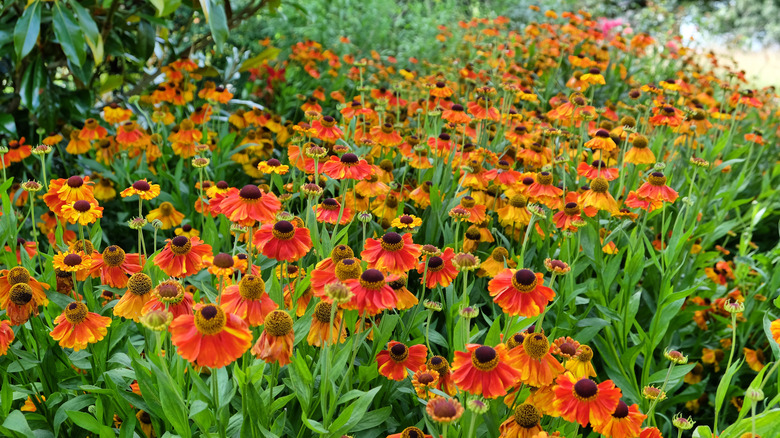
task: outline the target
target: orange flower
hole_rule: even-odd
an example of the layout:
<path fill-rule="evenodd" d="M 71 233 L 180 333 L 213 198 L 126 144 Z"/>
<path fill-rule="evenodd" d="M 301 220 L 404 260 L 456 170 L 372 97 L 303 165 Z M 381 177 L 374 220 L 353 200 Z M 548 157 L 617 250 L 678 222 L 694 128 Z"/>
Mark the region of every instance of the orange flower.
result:
<path fill-rule="evenodd" d="M 652 164 L 656 162 L 655 156 L 651 149 L 648 146 L 648 139 L 641 135 L 637 135 L 632 142 L 632 147 L 624 154 L 624 160 L 626 163 L 641 164 Z"/>
<path fill-rule="evenodd" d="M 12 325 L 21 325 L 27 322 L 30 317 L 38 314 L 38 307 L 40 303 L 36 301 L 32 288 L 26 283 L 21 282 L 11 286 L 9 291 L 7 304 L 5 308 Z"/>
<path fill-rule="evenodd" d="M 585 191 L 581 196 L 580 200 L 584 208 L 592 208 L 606 211 L 612 213 L 617 213 L 619 210 L 618 205 L 616 201 L 609 192 L 609 183 L 605 178 L 597 177 L 590 182 L 590 190 Z"/>
<path fill-rule="evenodd" d="M 534 272 L 528 269 L 514 270 L 507 267 L 488 283 L 489 292 L 495 302 L 501 307 L 503 311 L 512 316 L 518 316 L 531 317 L 539 315 L 547 305 L 555 296 L 555 291 L 543 285 L 543 274 Z"/>
<path fill-rule="evenodd" d="M 668 105 L 664 105 L 666 106 L 653 108 L 655 115 L 649 118 L 649 122 L 655 126 L 668 126 L 673 128 L 681 125 L 685 114 L 680 110 Z"/>
<path fill-rule="evenodd" d="M 117 103 L 113 102 L 103 108 L 103 119 L 108 123 L 116 125 L 130 119 L 132 115 L 132 110 L 126 109 L 119 107 Z"/>
<path fill-rule="evenodd" d="M 287 174 L 289 170 L 289 166 L 280 164 L 282 163 L 278 159 L 272 158 L 271 159 L 258 163 L 257 168 L 259 171 L 265 174 L 274 174 L 283 175 Z"/>
<path fill-rule="evenodd" d="M 430 435 L 426 434 L 420 429 L 416 427 L 412 426 L 404 429 L 401 433 L 393 434 L 388 435 L 387 438 L 434 438 Z"/>
<path fill-rule="evenodd" d="M 368 316 L 375 315 L 382 312 L 383 310 L 395 308 L 397 304 L 397 297 L 393 289 L 386 283 L 384 274 L 375 269 L 368 269 L 360 275 L 359 279 L 348 279 L 344 282 L 351 291 L 353 295 L 348 303 L 343 306 L 344 309 L 353 310 L 358 310 L 360 314 L 364 313 Z"/>
<path fill-rule="evenodd" d="M 542 431 L 542 429 L 539 423 L 542 417 L 542 415 L 537 407 L 527 402 L 516 405 L 514 410 L 514 414 L 500 425 L 499 429 L 501 438 L 537 438 Z"/>
<path fill-rule="evenodd" d="M 372 174 L 372 169 L 365 159 L 360 159 L 353 153 L 345 153 L 340 158 L 333 156 L 322 166 L 323 173 L 335 179 L 341 180 L 346 179 L 362 180 L 367 178 Z"/>
<path fill-rule="evenodd" d="M 41 283 L 32 277 L 27 269 L 21 266 L 17 266 L 9 270 L 0 271 L 0 308 L 7 309 L 10 302 L 10 296 L 11 288 L 17 284 L 23 284 L 28 285 L 31 289 L 34 300 L 40 305 L 47 305 L 48 301 L 44 289 L 50 289 L 49 285 L 45 283 Z"/>
<path fill-rule="evenodd" d="M 463 106 L 459 104 L 454 104 L 448 109 L 442 112 L 442 119 L 448 122 L 456 124 L 468 124 L 472 119 L 466 114 Z"/>
<path fill-rule="evenodd" d="M 534 387 L 542 387 L 552 384 L 556 377 L 560 374 L 564 372 L 564 367 L 553 357 L 551 353 L 553 349 L 546 336 L 540 333 L 534 333 L 525 336 L 522 344 L 510 350 L 510 358 L 513 367 L 521 371 L 521 376 L 520 380 L 525 384 Z"/>
<path fill-rule="evenodd" d="M 20 162 L 31 155 L 32 151 L 31 145 L 26 145 L 24 136 L 18 140 L 11 140 L 8 144 L 8 152 L 2 155 L 3 166 L 7 167 L 16 162 Z"/>
<path fill-rule="evenodd" d="M 583 428 L 589 423 L 596 425 L 600 424 L 608 420 L 618 406 L 621 396 L 621 392 L 610 379 L 598 384 L 588 378 L 584 378 L 577 380 L 569 373 L 564 373 L 557 378 L 554 390 L 556 398 L 555 407 L 560 410 L 561 415 L 565 420 L 579 423 Z"/>
<path fill-rule="evenodd" d="M 285 366 L 291 362 L 292 353 L 294 341 L 293 320 L 287 312 L 280 310 L 274 310 L 266 317 L 264 330 L 251 350 L 252 354 L 268 363 L 278 362 L 280 366 Z"/>
<path fill-rule="evenodd" d="M 312 242 L 309 229 L 302 227 L 296 227 L 293 223 L 282 220 L 272 224 L 264 224 L 254 235 L 253 242 L 260 252 L 267 257 L 279 261 L 285 261 L 290 262 L 297 261 L 308 253 L 312 246 Z"/>
<path fill-rule="evenodd" d="M 53 266 L 58 269 L 65 272 L 77 272 L 77 280 L 82 281 L 87 277 L 89 268 L 91 267 L 94 261 L 91 257 L 86 255 L 82 252 L 73 252 L 69 250 L 64 253 L 60 252 L 53 257 Z"/>
<path fill-rule="evenodd" d="M 120 193 L 121 197 L 129 197 L 137 194 L 142 200 L 152 200 L 160 194 L 160 186 L 156 184 L 151 184 L 145 179 L 139 180 L 133 183 L 132 186 L 124 190 Z"/>
<path fill-rule="evenodd" d="M 445 98 L 450 97 L 453 93 L 452 89 L 448 87 L 446 83 L 442 81 L 437 81 L 431 89 L 430 92 L 431 95 L 440 98 Z"/>
<path fill-rule="evenodd" d="M 225 215 L 230 221 L 246 226 L 254 226 L 255 222 L 272 222 L 275 218 L 275 214 L 281 209 L 281 203 L 273 193 L 266 193 L 254 185 L 249 184 L 244 186 L 241 190 L 235 188 L 231 188 L 225 193 L 216 195 L 210 204 L 213 212 Z"/>
<path fill-rule="evenodd" d="M 421 245 L 414 244 L 411 234 L 400 234 L 393 232 L 387 232 L 381 239 L 377 240 L 370 238 L 366 240 L 365 249 L 360 253 L 363 260 L 367 262 L 369 267 L 378 269 L 393 274 L 404 274 L 408 271 L 414 268 L 421 254 Z"/>
<path fill-rule="evenodd" d="M 184 287 L 177 280 L 166 280 L 157 285 L 152 292 L 152 297 L 143 306 L 141 313 L 145 314 L 153 310 L 167 310 L 175 318 L 182 315 L 192 315 L 193 297 L 191 293 L 185 291 Z"/>
<path fill-rule="evenodd" d="M 399 133 L 394 129 L 392 124 L 388 123 L 384 123 L 383 125 L 371 128 L 370 133 L 372 139 L 379 145 L 386 148 L 395 147 L 403 143 L 403 139 Z"/>
<path fill-rule="evenodd" d="M 505 344 L 499 344 L 496 348 L 474 344 L 466 344 L 467 352 L 456 351 L 453 365 L 452 378 L 455 384 L 460 388 L 474 395 L 481 395 L 487 398 L 495 398 L 507 394 L 507 389 L 511 387 L 521 376 L 520 372 L 509 365 L 509 358 Z"/>
<path fill-rule="evenodd" d="M 576 231 L 578 228 L 574 224 L 582 221 L 581 210 L 577 202 L 569 202 L 564 205 L 564 209 L 556 213 L 553 217 L 554 222 L 556 227 L 563 230 Z"/>
<path fill-rule="evenodd" d="M 642 438 L 663 438 L 661 433 L 659 429 L 655 427 L 646 427 L 641 430 L 639 437 Z"/>
<path fill-rule="evenodd" d="M 64 348 L 71 348 L 76 351 L 86 348 L 88 344 L 97 342 L 103 339 L 107 333 L 107 328 L 111 323 L 111 318 L 101 316 L 96 313 L 90 312 L 85 304 L 81 302 L 72 302 L 66 306 L 62 314 L 57 317 L 54 321 L 56 327 L 50 332 L 50 336 Z"/>
<path fill-rule="evenodd" d="M 577 168 L 577 174 L 589 180 L 601 177 L 608 181 L 612 181 L 618 178 L 619 173 L 617 168 L 608 168 L 606 164 L 600 160 L 595 160 L 589 165 L 584 161 L 579 164 Z"/>
<path fill-rule="evenodd" d="M 100 126 L 96 120 L 92 118 L 88 118 L 85 122 L 84 126 L 79 133 L 80 138 L 87 140 L 97 140 L 105 138 L 107 135 L 107 131 L 105 127 Z"/>
<path fill-rule="evenodd" d="M 316 264 L 315 268 L 311 274 L 310 282 L 314 295 L 322 299 L 326 299 L 324 289 L 327 285 L 335 282 L 339 280 L 336 271 L 338 263 L 347 259 L 354 260 L 352 258 L 354 254 L 352 249 L 345 245 L 337 245 L 331 252 L 331 256 Z M 349 278 L 356 278 L 362 273 L 360 265 L 356 263 L 357 275 Z"/>
<path fill-rule="evenodd" d="M 97 219 L 102 218 L 103 207 L 98 206 L 97 202 L 93 203 L 85 200 L 79 200 L 69 204 L 63 205 L 61 209 L 61 216 L 69 222 L 73 224 L 77 224 L 86 226 L 97 221 Z"/>
<path fill-rule="evenodd" d="M 772 336 L 775 341 L 775 342 L 780 344 L 780 319 L 774 321 L 770 324 L 770 328 L 772 335 Z"/>
<path fill-rule="evenodd" d="M 666 185 L 667 178 L 660 172 L 654 172 L 648 177 L 648 181 L 643 184 L 636 192 L 636 196 L 643 198 L 650 199 L 657 202 L 663 201 L 673 203 L 678 197 L 678 193 Z"/>
<path fill-rule="evenodd" d="M 243 276 L 237 285 L 232 285 L 225 288 L 222 294 L 221 303 L 223 308 L 226 312 L 235 314 L 246 321 L 250 327 L 262 325 L 269 314 L 279 306 L 269 297 L 265 290 L 266 288 L 265 283 L 261 277 L 252 274 Z"/>
<path fill-rule="evenodd" d="M 336 124 L 336 120 L 330 116 L 323 116 L 323 117 L 312 122 L 311 127 L 316 131 L 315 136 L 324 142 L 334 143 L 339 139 L 343 137 L 343 132 Z"/>
<path fill-rule="evenodd" d="M 531 184 L 528 190 L 528 196 L 537 200 L 541 203 L 553 209 L 560 209 L 562 204 L 563 190 L 553 185 L 553 175 L 549 172 L 544 171 L 538 174 L 535 182 Z"/>
<path fill-rule="evenodd" d="M 629 407 L 626 403 L 620 400 L 614 412 L 603 422 L 598 424 L 594 424 L 594 430 L 599 433 L 607 437 L 614 438 L 632 438 L 639 437 L 641 432 L 641 426 L 647 416 L 639 412 L 638 405 L 634 404 Z"/>
<path fill-rule="evenodd" d="M 66 146 L 66 152 L 74 155 L 81 154 L 88 152 L 92 147 L 90 141 L 85 139 L 81 139 L 79 131 L 73 130 L 70 134 L 70 139 Z"/>
<path fill-rule="evenodd" d="M 425 279 L 421 275 L 420 283 L 431 289 L 438 285 L 443 288 L 448 286 L 458 274 L 457 269 L 453 266 L 452 260 L 455 254 L 453 248 L 446 248 L 444 252 L 439 256 L 432 256 L 420 262 L 417 268 L 417 272 L 421 274 L 425 274 Z M 427 273 L 425 272 L 427 265 Z"/>
<path fill-rule="evenodd" d="M 407 282 L 407 276 L 401 276 L 387 283 L 389 284 L 396 294 L 398 300 L 396 308 L 399 310 L 404 310 L 409 309 L 418 304 L 419 301 L 416 296 L 409 291 L 406 286 Z"/>
<path fill-rule="evenodd" d="M 427 368 L 438 373 L 438 382 L 435 384 L 437 389 L 451 396 L 455 394 L 457 390 L 452 379 L 452 375 L 448 361 L 443 356 L 434 356 L 425 364 Z"/>
<path fill-rule="evenodd" d="M 43 197 L 44 201 L 51 211 L 57 215 L 61 215 L 62 207 L 67 204 L 71 205 L 78 200 L 83 200 L 97 204 L 97 200 L 93 196 L 92 182 L 89 181 L 89 177 L 82 178 L 78 176 L 72 176 L 67 179 L 57 179 L 49 181 L 49 190 Z"/>
<path fill-rule="evenodd" d="M 307 338 L 307 343 L 316 347 L 320 347 L 325 343 L 332 345 L 338 343 L 343 343 L 346 339 L 346 330 L 342 324 L 341 310 L 333 310 L 333 304 L 325 301 L 318 302 L 312 315 L 312 320 Z M 331 321 L 331 312 L 333 311 L 333 319 Z M 341 333 L 338 332 L 341 326 Z"/>
<path fill-rule="evenodd" d="M 379 373 L 389 379 L 399 381 L 404 380 L 407 376 L 407 369 L 418 370 L 425 364 L 427 356 L 427 350 L 426 346 L 421 344 L 409 347 L 396 341 L 391 340 L 388 344 L 388 348 L 379 352 L 376 357 Z"/>
<path fill-rule="evenodd" d="M 612 151 L 617 147 L 615 143 L 611 138 L 608 131 L 605 129 L 598 129 L 595 133 L 594 137 L 590 140 L 585 143 L 583 147 L 589 148 L 593 150 L 602 150 L 608 152 Z"/>
<path fill-rule="evenodd" d="M 426 412 L 431 419 L 438 423 L 447 424 L 458 420 L 462 416 L 464 409 L 462 405 L 455 399 L 436 396 L 427 403 L 426 408 Z"/>
<path fill-rule="evenodd" d="M 339 201 L 333 198 L 326 198 L 319 204 L 312 207 L 315 212 L 316 218 L 318 222 L 321 222 L 333 224 L 345 225 L 352 221 L 353 211 L 347 206 L 343 206 L 343 212 Z M 341 214 L 341 217 L 339 221 L 339 214 Z"/>
<path fill-rule="evenodd" d="M 95 252 L 92 258 L 94 262 L 90 268 L 90 272 L 93 277 L 100 276 L 102 284 L 117 288 L 123 288 L 127 286 L 128 280 L 128 275 L 132 275 L 141 271 L 142 267 L 140 263 L 140 258 L 138 254 L 127 254 L 119 246 L 113 245 L 106 248 L 102 254 Z"/>
<path fill-rule="evenodd" d="M 196 274 L 202 269 L 205 263 L 203 257 L 212 253 L 212 247 L 202 241 L 197 237 L 188 238 L 184 236 L 178 236 L 172 239 L 168 239 L 166 245 L 158 255 L 154 259 L 154 263 L 164 271 L 169 277 L 184 277 Z"/>
<path fill-rule="evenodd" d="M 112 309 L 115 316 L 131 319 L 138 322 L 143 313 L 141 313 L 146 303 L 152 299 L 152 280 L 148 275 L 139 272 L 130 276 L 126 282 L 127 290 Z"/>
<path fill-rule="evenodd" d="M 171 336 L 171 341 L 175 345 L 180 356 L 198 366 L 204 366 L 212 368 L 221 368 L 233 362 L 249 349 L 252 343 L 252 334 L 243 320 L 239 317 L 231 313 L 226 313 L 219 305 L 211 304 L 206 304 L 196 311 L 194 315 L 182 315 L 173 320 L 170 326 Z"/>
<path fill-rule="evenodd" d="M 10 322 L 6 320 L 2 320 L 0 323 L 0 356 L 4 356 L 7 352 L 9 346 L 14 340 L 15 336 L 13 331 L 10 326 L 11 326 Z"/>
<path fill-rule="evenodd" d="M 159 207 L 150 211 L 146 217 L 147 221 L 151 223 L 153 221 L 159 219 L 162 223 L 161 229 L 166 230 L 181 224 L 184 218 L 184 213 L 178 212 L 170 202 L 162 202 Z"/>

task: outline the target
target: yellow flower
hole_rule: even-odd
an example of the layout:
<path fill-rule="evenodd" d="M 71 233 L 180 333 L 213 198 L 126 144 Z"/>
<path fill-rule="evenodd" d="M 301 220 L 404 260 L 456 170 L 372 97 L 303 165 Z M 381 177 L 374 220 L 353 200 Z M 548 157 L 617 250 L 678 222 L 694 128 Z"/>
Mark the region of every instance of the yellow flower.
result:
<path fill-rule="evenodd" d="M 391 226 L 400 230 L 407 229 L 411 230 L 422 225 L 422 219 L 413 215 L 402 215 L 392 220 Z"/>
<path fill-rule="evenodd" d="M 134 182 L 132 186 L 120 192 L 122 197 L 129 197 L 137 194 L 142 200 L 149 200 L 153 199 L 159 195 L 161 190 L 159 185 L 155 184 L 151 184 L 145 179 Z"/>
<path fill-rule="evenodd" d="M 177 211 L 170 202 L 162 202 L 159 207 L 149 212 L 146 217 L 147 221 L 151 222 L 158 219 L 163 223 L 161 229 L 169 229 L 180 224 L 184 218 L 184 214 Z"/>
<path fill-rule="evenodd" d="M 103 207 L 97 205 L 85 200 L 78 200 L 71 204 L 64 204 L 61 211 L 63 217 L 73 224 L 78 223 L 81 225 L 88 225 L 96 222 L 98 218 L 102 218 Z"/>

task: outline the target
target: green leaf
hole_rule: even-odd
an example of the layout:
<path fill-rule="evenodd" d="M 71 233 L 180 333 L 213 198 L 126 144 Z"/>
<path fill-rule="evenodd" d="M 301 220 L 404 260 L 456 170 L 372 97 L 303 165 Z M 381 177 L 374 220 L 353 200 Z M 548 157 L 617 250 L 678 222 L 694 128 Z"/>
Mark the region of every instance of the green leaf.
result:
<path fill-rule="evenodd" d="M 181 389 L 175 386 L 167 368 L 161 370 L 152 364 L 151 371 L 156 378 L 159 390 L 159 397 L 165 413 L 165 417 L 171 424 L 178 434 L 186 437 L 191 436 L 190 426 L 187 413 L 188 412 L 181 394 Z"/>
<path fill-rule="evenodd" d="M 96 23 L 87 9 L 83 7 L 78 1 L 70 3 L 76 13 L 78 24 L 83 34 L 86 43 L 92 52 L 96 67 L 103 62 L 104 54 L 103 40 Z"/>
<path fill-rule="evenodd" d="M 27 422 L 26 418 L 22 412 L 18 410 L 14 410 L 16 411 L 11 412 L 3 423 L 3 427 L 13 431 L 21 434 L 26 437 L 34 436 L 34 435 Z"/>
<path fill-rule="evenodd" d="M 740 368 L 743 363 L 741 359 L 734 363 L 727 369 L 718 385 L 716 393 L 715 408 L 716 412 L 721 410 L 723 403 L 725 399 L 732 379 L 737 370 Z"/>
<path fill-rule="evenodd" d="M 280 52 L 280 49 L 275 47 L 268 47 L 259 54 L 243 62 L 239 70 L 241 72 L 245 72 L 253 68 L 260 66 L 263 62 L 267 60 L 271 60 L 276 58 Z"/>
<path fill-rule="evenodd" d="M 87 413 L 78 411 L 66 411 L 67 416 L 79 427 L 94 433 L 99 434 L 101 429 L 101 424 L 91 415 Z"/>
<path fill-rule="evenodd" d="M 54 7 L 52 13 L 55 35 L 69 61 L 80 68 L 86 59 L 85 42 L 80 28 L 73 13 L 61 3 L 57 2 Z"/>
<path fill-rule="evenodd" d="M 210 29 L 218 51 L 220 51 L 228 36 L 228 28 L 224 5 L 222 1 L 216 0 L 199 0 Z"/>
<path fill-rule="evenodd" d="M 703 426 L 698 426 L 693 432 L 692 438 L 712 438 L 712 432 L 709 426 L 707 426 L 701 425 Z"/>
<path fill-rule="evenodd" d="M 5 113 L 0 115 L 0 132 L 16 137 L 16 128 L 15 121 L 14 117 L 10 114 Z"/>
<path fill-rule="evenodd" d="M 26 56 L 32 49 L 37 41 L 38 36 L 40 32 L 41 18 L 41 9 L 42 11 L 41 1 L 36 0 L 26 8 L 20 19 L 16 23 L 14 30 L 14 46 L 18 61 Z"/>
<path fill-rule="evenodd" d="M 83 394 L 69 400 L 62 404 L 58 409 L 54 417 L 54 427 L 55 435 L 57 435 L 63 422 L 67 420 L 69 411 L 77 411 L 95 403 L 95 396 Z"/>
<path fill-rule="evenodd" d="M 349 431 L 362 420 L 371 403 L 381 387 L 377 387 L 365 393 L 347 407 L 331 425 L 330 429 L 332 434 L 335 436 L 343 435 Z"/>

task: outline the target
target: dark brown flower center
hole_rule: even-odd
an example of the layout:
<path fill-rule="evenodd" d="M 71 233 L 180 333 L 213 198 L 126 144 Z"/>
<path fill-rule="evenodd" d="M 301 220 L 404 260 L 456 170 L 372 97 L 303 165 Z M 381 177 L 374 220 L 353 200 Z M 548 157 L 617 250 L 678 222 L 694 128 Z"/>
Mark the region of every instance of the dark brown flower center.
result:
<path fill-rule="evenodd" d="M 225 181 L 220 181 L 216 183 L 216 187 L 219 189 L 223 190 L 229 188 L 229 186 L 227 182 Z"/>
<path fill-rule="evenodd" d="M 352 153 L 345 153 L 340 159 L 341 162 L 347 164 L 356 164 L 360 161 L 356 154 Z"/>
<path fill-rule="evenodd" d="M 294 237 L 295 231 L 295 227 L 291 222 L 287 221 L 279 221 L 274 224 L 272 233 L 275 238 L 282 240 L 290 240 Z"/>
<path fill-rule="evenodd" d="M 437 402 L 433 410 L 435 416 L 442 418 L 451 418 L 457 416 L 457 410 L 453 403 L 448 400 L 442 400 L 444 401 Z"/>
<path fill-rule="evenodd" d="M 225 253 L 219 253 L 214 257 L 213 262 L 214 266 L 225 269 L 230 268 L 234 265 L 234 260 L 229 254 Z"/>
<path fill-rule="evenodd" d="M 88 201 L 84 200 L 77 200 L 73 205 L 73 209 L 81 213 L 83 213 L 89 211 L 91 207 L 91 205 Z"/>
<path fill-rule="evenodd" d="M 249 184 L 244 186 L 239 192 L 239 196 L 244 199 L 250 200 L 254 200 L 258 199 L 262 197 L 262 192 L 257 186 Z"/>
<path fill-rule="evenodd" d="M 71 176 L 67 181 L 67 185 L 72 188 L 78 188 L 82 186 L 84 182 L 84 180 L 79 176 Z"/>
<path fill-rule="evenodd" d="M 629 409 L 626 403 L 621 400 L 618 403 L 617 407 L 612 415 L 615 418 L 624 418 L 628 416 L 629 414 Z"/>
<path fill-rule="evenodd" d="M 408 348 L 403 344 L 396 344 L 391 347 L 389 351 L 391 359 L 396 362 L 402 362 L 407 359 L 409 352 Z"/>
<path fill-rule="evenodd" d="M 584 378 L 577 381 L 574 385 L 574 391 L 576 395 L 583 399 L 588 399 L 595 396 L 598 392 L 598 387 L 596 383 L 592 380 L 588 378 Z"/>
<path fill-rule="evenodd" d="M 148 191 L 152 188 L 148 182 L 141 180 L 135 182 L 132 186 L 135 190 L 140 191 Z"/>
<path fill-rule="evenodd" d="M 565 343 L 561 344 L 559 348 L 561 352 L 562 353 L 566 355 L 572 356 L 576 355 L 577 349 L 574 344 L 573 344 L 569 342 L 563 342 Z"/>
<path fill-rule="evenodd" d="M 77 254 L 68 254 L 68 255 L 64 257 L 63 261 L 67 266 L 74 267 L 80 265 L 82 261 L 82 257 Z"/>

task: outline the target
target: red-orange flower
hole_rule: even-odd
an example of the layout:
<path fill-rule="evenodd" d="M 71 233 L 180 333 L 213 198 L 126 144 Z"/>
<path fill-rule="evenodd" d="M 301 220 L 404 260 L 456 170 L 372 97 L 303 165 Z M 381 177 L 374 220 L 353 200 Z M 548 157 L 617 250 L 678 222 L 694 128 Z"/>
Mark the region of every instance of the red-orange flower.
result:
<path fill-rule="evenodd" d="M 44 201 L 51 211 L 60 216 L 62 208 L 65 204 L 71 205 L 77 201 L 82 200 L 97 204 L 97 201 L 93 195 L 92 183 L 88 177 L 82 178 L 79 176 L 73 176 L 67 179 L 54 179 L 49 182 L 49 190 L 43 197 Z"/>
<path fill-rule="evenodd" d="M 4 356 L 7 352 L 8 348 L 13 341 L 15 337 L 14 333 L 10 326 L 10 322 L 6 320 L 2 320 L 0 323 L 0 356 Z"/>
<path fill-rule="evenodd" d="M 372 169 L 365 159 L 360 159 L 353 153 L 345 153 L 340 158 L 333 156 L 322 166 L 322 172 L 332 178 L 341 180 L 343 179 L 364 180 L 372 174 Z"/>
<path fill-rule="evenodd" d="M 636 192 L 636 195 L 642 198 L 650 199 L 656 201 L 663 201 L 673 203 L 678 198 L 678 193 L 666 185 L 667 178 L 660 172 L 654 172 L 648 177 L 648 181 L 643 184 Z"/>
<path fill-rule="evenodd" d="M 265 283 L 261 277 L 253 275 L 244 275 L 237 285 L 233 285 L 226 287 L 222 294 L 221 301 L 222 306 L 225 311 L 236 315 L 244 320 L 251 327 L 262 325 L 269 314 L 279 306 L 272 300 L 265 290 Z"/>
<path fill-rule="evenodd" d="M 50 336 L 64 348 L 71 348 L 76 351 L 86 348 L 88 344 L 97 342 L 104 338 L 107 333 L 107 328 L 111 323 L 111 318 L 101 316 L 96 313 L 90 312 L 85 304 L 81 302 L 72 302 L 66 306 L 62 314 L 57 317 L 54 321 L 56 327 L 50 332 Z"/>
<path fill-rule="evenodd" d="M 344 282 L 350 289 L 353 295 L 350 301 L 344 305 L 344 309 L 353 310 L 358 310 L 361 314 L 365 313 L 366 316 L 375 315 L 384 310 L 395 308 L 397 304 L 397 297 L 393 289 L 385 282 L 385 277 L 379 270 L 373 269 L 368 269 L 361 274 L 360 279 L 349 279 Z"/>
<path fill-rule="evenodd" d="M 323 117 L 312 122 L 311 126 L 316 132 L 315 136 L 321 140 L 331 143 L 335 143 L 339 139 L 343 137 L 343 132 L 336 124 L 336 120 L 330 116 L 323 116 Z"/>
<path fill-rule="evenodd" d="M 614 438 L 635 438 L 640 436 L 642 423 L 648 417 L 639 411 L 637 403 L 629 406 L 624 402 L 620 400 L 615 410 L 604 422 L 594 425 L 594 430 L 599 433 L 607 437 Z"/>
<path fill-rule="evenodd" d="M 583 428 L 589 423 L 597 425 L 607 421 L 617 407 L 622 394 L 619 388 L 618 389 L 610 379 L 598 384 L 588 378 L 584 378 L 577 380 L 569 373 L 564 373 L 557 378 L 554 390 L 556 398 L 554 403 L 556 408 L 560 410 L 561 415 L 565 420 L 579 423 Z"/>
<path fill-rule="evenodd" d="M 340 202 L 333 198 L 326 198 L 318 205 L 311 207 L 314 209 L 317 221 L 326 223 L 344 225 L 352 221 L 353 211 L 346 205 L 342 208 Z M 339 215 L 341 215 L 340 221 L 339 219 Z"/>
<path fill-rule="evenodd" d="M 521 382 L 527 385 L 538 388 L 552 384 L 556 377 L 560 374 L 564 372 L 564 368 L 551 354 L 552 348 L 546 336 L 540 333 L 532 333 L 525 336 L 522 344 L 517 346 L 510 351 L 510 355 L 512 366 L 521 371 Z"/>
<path fill-rule="evenodd" d="M 456 351 L 453 364 L 452 379 L 459 388 L 475 395 L 481 395 L 487 398 L 494 398 L 508 394 L 507 390 L 520 378 L 520 372 L 509 365 L 509 359 L 505 344 L 500 344 L 495 348 L 488 346 L 481 346 L 477 344 L 466 344 L 467 352 Z"/>
<path fill-rule="evenodd" d="M 446 248 L 444 252 L 438 256 L 432 256 L 420 262 L 417 269 L 417 273 L 424 274 L 424 279 L 421 277 L 420 283 L 423 284 L 423 279 L 426 287 L 431 289 L 438 285 L 442 287 L 447 287 L 459 273 L 452 263 L 452 260 L 455 254 L 453 248 Z M 426 271 L 426 264 L 427 266 L 427 274 Z"/>
<path fill-rule="evenodd" d="M 280 366 L 284 366 L 290 363 L 294 343 L 293 320 L 287 312 L 280 310 L 274 310 L 266 317 L 264 330 L 251 350 L 252 354 L 268 363 L 278 362 Z"/>
<path fill-rule="evenodd" d="M 407 375 L 407 368 L 416 371 L 425 364 L 427 356 L 427 349 L 425 345 L 414 345 L 410 347 L 396 341 L 389 341 L 387 349 L 379 352 L 376 358 L 379 373 L 392 380 L 400 381 L 405 379 Z"/>
<path fill-rule="evenodd" d="M 539 315 L 556 294 L 553 290 L 543 285 L 543 274 L 526 269 L 514 270 L 507 267 L 488 283 L 488 291 L 495 301 L 508 315 L 530 317 Z"/>
<path fill-rule="evenodd" d="M 360 253 L 363 260 L 367 262 L 369 267 L 393 274 L 403 274 L 414 268 L 421 254 L 421 246 L 413 242 L 411 234 L 400 234 L 393 232 L 388 232 L 379 239 L 367 238 L 365 245 L 365 249 Z"/>
<path fill-rule="evenodd" d="M 231 187 L 226 193 L 218 194 L 209 202 L 213 212 L 225 215 L 230 221 L 246 226 L 254 226 L 255 222 L 270 222 L 274 220 L 276 213 L 281 209 L 281 203 L 273 193 L 266 193 L 256 186 L 250 184 L 245 186 L 240 190 Z"/>
<path fill-rule="evenodd" d="M 307 254 L 312 246 L 312 242 L 309 229 L 302 227 L 296 227 L 293 223 L 281 220 L 273 224 L 264 224 L 254 235 L 254 244 L 262 254 L 269 258 L 279 261 L 295 262 Z"/>
<path fill-rule="evenodd" d="M 112 309 L 115 316 L 131 319 L 138 322 L 143 313 L 141 313 L 146 303 L 152 299 L 152 280 L 148 275 L 139 272 L 132 275 L 127 281 L 127 290 Z"/>
<path fill-rule="evenodd" d="M 177 280 L 167 280 L 162 282 L 154 288 L 151 298 L 143 306 L 141 313 L 145 314 L 153 310 L 167 310 L 175 318 L 182 315 L 191 315 L 193 312 L 193 297 L 191 293 L 186 291 L 182 285 Z"/>
<path fill-rule="evenodd" d="M 173 320 L 170 326 L 171 339 L 181 357 L 199 366 L 206 366 L 212 368 L 221 368 L 231 363 L 243 355 L 252 344 L 252 335 L 243 319 L 231 313 L 226 313 L 219 305 L 211 304 L 206 304 L 196 311 L 194 315 L 182 315 Z"/>
<path fill-rule="evenodd" d="M 123 288 L 127 286 L 128 276 L 140 272 L 142 268 L 138 254 L 127 254 L 119 246 L 113 245 L 106 248 L 102 254 L 95 252 L 92 257 L 93 263 L 90 268 L 90 272 L 93 277 L 100 277 L 102 284 L 117 288 Z"/>
<path fill-rule="evenodd" d="M 169 277 L 184 277 L 196 274 L 202 269 L 205 263 L 203 257 L 212 254 L 212 247 L 202 241 L 197 237 L 188 238 L 185 236 L 178 236 L 174 238 L 167 240 L 167 244 L 159 254 L 154 259 L 154 263 L 164 271 Z"/>

